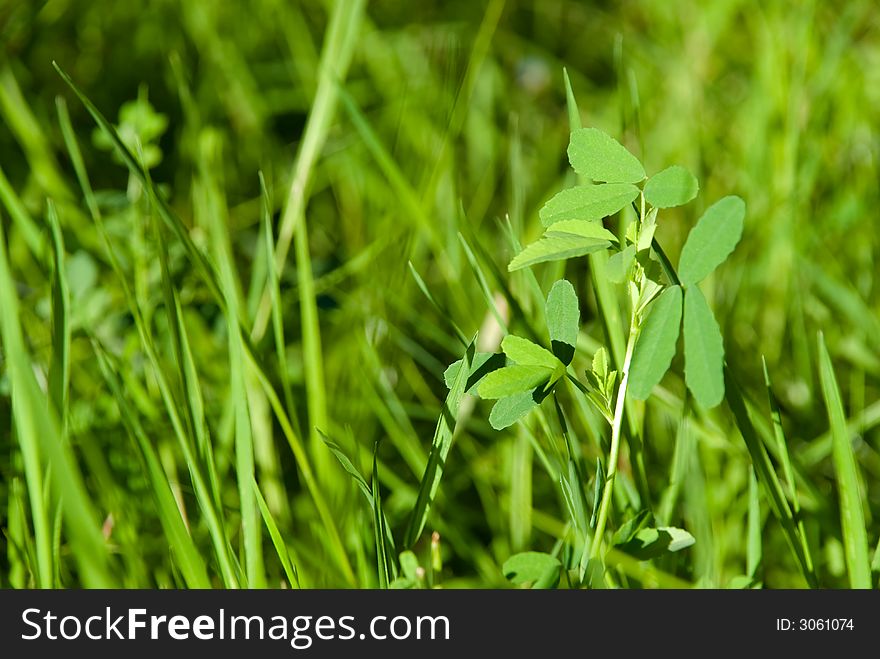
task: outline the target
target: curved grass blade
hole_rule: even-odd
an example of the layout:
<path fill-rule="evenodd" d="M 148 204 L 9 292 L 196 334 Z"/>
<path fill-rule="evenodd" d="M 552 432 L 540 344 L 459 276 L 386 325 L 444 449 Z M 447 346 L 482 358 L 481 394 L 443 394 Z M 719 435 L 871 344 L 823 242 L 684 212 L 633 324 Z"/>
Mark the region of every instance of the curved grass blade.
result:
<path fill-rule="evenodd" d="M 298 572 L 287 547 L 269 508 L 255 480 L 252 483 L 255 496 L 261 515 L 268 531 L 288 581 L 293 588 L 301 588 Z"/>

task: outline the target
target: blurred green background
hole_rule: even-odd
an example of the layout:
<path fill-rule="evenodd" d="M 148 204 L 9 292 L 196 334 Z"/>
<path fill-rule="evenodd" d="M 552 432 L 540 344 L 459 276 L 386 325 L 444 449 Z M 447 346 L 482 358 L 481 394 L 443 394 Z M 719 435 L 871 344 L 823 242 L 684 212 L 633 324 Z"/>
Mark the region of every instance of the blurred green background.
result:
<path fill-rule="evenodd" d="M 224 585 L 188 471 L 123 289 L 90 214 L 62 135 L 55 97 L 64 98 L 101 215 L 128 284 L 172 381 L 181 370 L 163 291 L 163 262 L 180 302 L 214 456 L 217 505 L 233 559 L 241 557 L 235 394 L 227 321 L 180 242 L 169 233 L 167 254 L 155 237 L 155 213 L 86 110 L 52 67 L 53 59 L 123 134 L 139 135 L 151 175 L 197 245 L 218 262 L 226 241 L 245 328 L 258 317 L 267 268 L 258 171 L 270 188 L 272 229 L 277 238 L 297 156 L 314 149 L 305 199 L 308 262 L 293 245 L 280 273 L 285 359 L 277 359 L 272 326 L 252 339 L 257 359 L 278 392 L 290 382 L 287 412 L 312 464 L 351 569 L 333 552 L 301 469 L 259 385 L 245 374 L 257 479 L 304 586 L 376 586 L 371 508 L 312 428 L 317 422 L 368 479 L 376 440 L 384 509 L 396 538 L 405 528 L 446 391 L 442 371 L 462 353 L 448 320 L 492 345 L 493 318 L 484 289 L 510 312 L 511 329 L 534 320 L 541 297 L 505 268 L 513 253 L 502 222 L 507 217 L 522 244 L 539 236 L 539 206 L 572 181 L 565 155 L 569 135 L 562 67 L 567 67 L 584 122 L 618 137 L 654 172 L 678 162 L 697 174 L 702 188 L 696 203 L 661 214 L 658 238 L 674 259 L 700 211 L 725 194 L 739 194 L 749 207 L 742 244 L 704 288 L 724 333 L 727 360 L 770 427 L 760 358 L 764 355 L 778 396 L 822 586 L 846 584 L 826 415 L 816 367 L 816 333 L 823 330 L 832 355 L 861 472 L 870 551 L 877 547 L 880 509 L 880 297 L 877 290 L 880 90 L 880 12 L 875 2 L 605 1 L 370 2 L 361 16 L 354 1 L 342 11 L 340 40 L 327 39 L 332 2 L 256 0 L 250 2 L 57 0 L 46 2 L 0 1 L 0 150 L 2 222 L 24 335 L 37 382 L 45 386 L 53 356 L 49 197 L 58 207 L 70 294 L 70 380 L 64 434 L 111 552 L 109 571 L 125 586 L 184 585 L 135 446 L 97 360 L 93 339 L 112 357 L 133 416 L 152 443 L 214 585 Z M 429 564 L 428 531 L 438 530 L 443 566 L 431 578 L 447 586 L 503 586 L 502 562 L 517 550 L 566 551 L 566 508 L 540 450 L 554 441 L 550 427 L 535 421 L 497 433 L 487 425 L 488 405 L 477 400 L 453 448 L 417 557 Z M 722 588 L 756 567 L 747 565 L 749 458 L 727 408 L 698 413 L 682 432 L 681 358 L 643 414 L 647 470 L 655 504 L 667 495 L 676 458 L 681 464 L 671 520 L 694 534 L 696 545 L 663 564 L 622 570 L 621 585 L 657 585 L 661 573 L 690 584 Z M 25 467 L 14 429 L 6 344 L 0 356 L 0 586 L 35 585 L 38 572 Z M 759 583 L 779 588 L 804 585 L 778 526 L 761 503 Z M 585 264 L 577 259 L 564 270 L 582 298 L 580 372 L 604 338 Z M 90 584 L 52 504 L 54 586 Z M 582 409 L 573 429 L 590 475 L 601 450 L 591 413 Z M 267 530 L 261 532 L 267 584 L 287 581 Z M 304 284 L 317 312 L 321 353 L 301 316 Z M 335 105 L 319 105 L 322 48 L 327 59 Z M 326 120 L 325 139 L 302 146 L 307 125 Z M 548 266 L 535 269 L 545 294 L 562 269 Z M 445 314 L 427 300 L 408 271 L 410 261 Z M 689 432 L 693 442 L 675 458 L 676 437 Z M 219 217 L 226 237 L 212 239 Z"/>

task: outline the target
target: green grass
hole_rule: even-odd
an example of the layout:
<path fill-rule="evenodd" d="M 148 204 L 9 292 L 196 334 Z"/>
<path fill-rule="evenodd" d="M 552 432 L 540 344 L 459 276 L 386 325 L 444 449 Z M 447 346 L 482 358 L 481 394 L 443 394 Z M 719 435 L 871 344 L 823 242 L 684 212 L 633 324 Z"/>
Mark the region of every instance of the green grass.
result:
<path fill-rule="evenodd" d="M 826 3 L 659 3 L 428 3 L 417 16 L 393 3 L 260 0 L 254 3 L 0 2 L 0 395 L 0 587 L 492 587 L 536 584 L 562 587 L 877 587 L 880 579 L 880 310 L 877 224 L 880 15 L 869 0 L 836 9 Z M 627 226 L 658 206 L 656 232 L 642 237 L 661 285 L 683 285 L 685 337 L 673 346 L 674 310 L 631 333 Z M 542 213 L 546 202 L 582 181 L 566 160 L 571 129 L 592 126 L 618 139 L 639 161 L 620 160 L 613 201 L 568 192 Z M 577 237 L 576 257 L 550 261 L 547 251 L 512 273 L 507 264 L 569 210 L 624 200 L 596 235 Z M 553 389 L 539 406 L 529 399 L 482 400 L 470 369 L 446 370 L 456 360 L 503 366 L 503 352 Z M 711 205 L 729 194 L 747 203 L 742 235 L 684 249 L 690 231 Z M 546 303 L 555 281 L 571 281 L 579 323 L 573 338 L 562 332 L 564 311 Z M 574 158 L 582 175 L 608 164 L 595 133 L 580 133 L 586 140 Z M 700 191 L 688 204 L 668 208 L 696 190 L 679 168 L 642 186 L 638 167 L 653 175 L 678 163 L 697 176 Z M 638 354 L 641 340 L 671 359 L 666 371 Z M 541 249 L 575 239 L 564 224 Z M 609 373 L 631 371 L 627 396 Z"/>

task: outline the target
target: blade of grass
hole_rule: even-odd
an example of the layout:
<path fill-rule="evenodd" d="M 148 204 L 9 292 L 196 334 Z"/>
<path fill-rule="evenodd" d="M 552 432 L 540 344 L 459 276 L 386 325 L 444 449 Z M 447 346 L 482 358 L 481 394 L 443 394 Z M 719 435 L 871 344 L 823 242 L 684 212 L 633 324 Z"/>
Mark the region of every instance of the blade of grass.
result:
<path fill-rule="evenodd" d="M 821 331 L 818 335 L 819 369 L 821 385 L 833 439 L 833 460 L 840 507 L 840 517 L 849 583 L 851 588 L 868 589 L 872 588 L 871 569 L 868 554 L 868 544 L 863 506 L 859 485 L 858 467 L 850 438 L 846 428 L 846 419 L 833 365 Z"/>
<path fill-rule="evenodd" d="M 142 346 L 155 376 L 159 391 L 193 483 L 197 501 L 206 521 L 221 571 L 225 586 L 229 588 L 237 587 L 238 581 L 228 543 L 214 497 L 201 472 L 201 467 L 192 447 L 192 443 L 181 418 L 178 405 L 174 398 L 171 387 L 160 364 L 159 357 L 139 304 L 136 300 L 126 279 L 114 246 L 106 230 L 85 169 L 82 165 L 81 153 L 66 112 L 62 110 L 59 114 L 65 144 L 77 171 L 77 177 L 86 197 L 93 221 L 104 245 L 105 251 L 122 290 L 124 298 L 134 321 Z M 76 88 L 67 76 L 56 65 L 56 69 L 81 98 L 102 129 L 118 142 L 118 148 L 130 164 L 130 169 L 144 184 L 147 190 L 153 189 L 151 183 L 113 129 L 88 100 Z M 154 193 L 151 202 L 159 198 Z"/>
<path fill-rule="evenodd" d="M 762 564 L 762 539 L 761 530 L 762 524 L 758 484 L 754 469 L 749 469 L 749 500 L 747 520 L 747 544 L 746 548 L 747 562 L 746 574 L 755 582 L 761 581 L 758 572 Z"/>
<path fill-rule="evenodd" d="M 61 429 L 64 437 L 67 433 L 69 412 L 68 408 L 70 371 L 70 354 L 71 332 L 69 319 L 70 297 L 65 268 L 65 249 L 60 225 L 54 203 L 49 201 L 47 214 L 52 234 L 53 258 L 52 292 L 51 296 L 52 308 L 52 354 L 49 372 L 49 386 L 50 398 L 61 422 Z"/>
<path fill-rule="evenodd" d="M 750 455 L 754 469 L 768 499 L 771 510 L 782 526 L 786 539 L 798 562 L 805 580 L 811 588 L 817 587 L 816 579 L 809 567 L 792 513 L 766 448 L 756 431 L 749 416 L 740 388 L 726 364 L 724 368 L 726 398 Z"/>
<path fill-rule="evenodd" d="M 424 280 L 415 268 L 411 261 L 408 261 L 408 268 L 419 289 L 424 295 L 436 310 L 440 313 L 441 317 L 448 321 L 456 336 L 464 347 L 467 345 L 467 338 L 452 318 L 452 316 L 436 299 L 431 292 Z"/>
<path fill-rule="evenodd" d="M 303 480 L 316 508 L 327 535 L 329 547 L 341 570 L 346 581 L 351 585 L 355 584 L 355 576 L 350 564 L 333 515 L 323 495 L 311 466 L 305 448 L 293 428 L 281 401 L 264 372 L 256 367 L 252 354 L 247 354 L 249 362 L 255 369 L 256 376 L 266 396 L 297 463 Z"/>
<path fill-rule="evenodd" d="M 261 514 L 280 561 L 286 577 L 291 586 L 298 589 L 302 587 L 299 578 L 295 563 L 292 559 L 276 522 L 255 480 L 253 480 L 252 484 L 256 500 Z"/>
<path fill-rule="evenodd" d="M 85 94 L 79 89 L 73 81 L 54 61 L 53 66 L 65 82 L 77 96 L 86 108 L 100 129 L 110 140 L 116 152 L 123 161 L 133 177 L 142 183 L 156 211 L 183 245 L 189 257 L 213 295 L 220 305 L 226 303 L 218 282 L 218 276 L 204 253 L 197 247 L 184 224 L 172 210 L 153 184 L 135 156 L 122 141 L 117 131 Z"/>
<path fill-rule="evenodd" d="M 421 481 L 417 500 L 412 512 L 405 536 L 404 545 L 411 548 L 418 539 L 424 527 L 446 465 L 446 461 L 452 442 L 458 411 L 463 397 L 468 376 L 470 372 L 475 350 L 476 334 L 465 351 L 462 364 L 455 379 L 444 404 L 435 431 L 425 471 Z"/>
<path fill-rule="evenodd" d="M 261 196 L 261 207 L 262 227 L 267 260 L 268 287 L 271 296 L 273 333 L 279 377 L 286 407 L 289 416 L 294 424 L 294 429 L 300 434 L 299 424 L 296 416 L 290 378 L 287 366 L 286 347 L 283 325 L 283 314 L 281 306 L 281 300 L 279 274 L 272 256 L 274 252 L 274 238 L 271 223 L 271 200 L 263 173 L 259 171 L 259 177 Z"/>
<path fill-rule="evenodd" d="M 226 319 L 230 378 L 230 397 L 234 409 L 236 474 L 238 486 L 247 586 L 253 588 L 265 587 L 265 577 L 262 559 L 261 537 L 255 493 L 252 483 L 255 479 L 254 439 L 245 369 L 244 351 L 240 320 L 240 294 L 237 284 L 239 279 L 234 262 L 228 228 L 226 204 L 214 172 L 220 171 L 220 142 L 214 132 L 204 132 L 200 146 L 199 175 L 194 189 L 202 193 L 202 207 L 220 276 L 221 289 L 226 301 Z"/>
<path fill-rule="evenodd" d="M 123 393 L 123 386 L 115 374 L 119 367 L 111 365 L 109 355 L 93 337 L 92 344 L 103 377 L 115 399 L 124 426 L 135 446 L 144 467 L 157 508 L 157 514 L 168 542 L 169 547 L 176 558 L 185 582 L 189 588 L 211 588 L 211 583 L 208 577 L 207 567 L 187 528 L 158 455 L 147 436 L 136 414 L 129 405 Z"/>
<path fill-rule="evenodd" d="M 778 454 L 782 464 L 783 472 L 788 488 L 794 516 L 797 522 L 798 533 L 802 546 L 807 568 L 815 579 L 815 571 L 804 522 L 802 517 L 800 501 L 795 474 L 782 424 L 781 415 L 778 400 L 773 390 L 766 362 L 762 355 L 762 362 L 766 389 L 770 406 L 773 429 L 778 449 Z"/>
<path fill-rule="evenodd" d="M 1 166 L 0 169 L 0 200 L 12 219 L 16 228 L 20 233 L 25 243 L 35 258 L 42 263 L 47 257 L 47 250 L 40 230 L 35 222 L 8 180 Z"/>
<path fill-rule="evenodd" d="M 8 376 L 12 391 L 13 414 L 23 456 L 37 540 L 38 582 L 43 587 L 50 587 L 53 577 L 51 537 L 48 512 L 43 502 L 44 490 L 41 456 L 45 455 L 53 497 L 62 502 L 64 517 L 83 583 L 92 587 L 109 587 L 116 583 L 106 545 L 101 535 L 100 528 L 76 461 L 64 441 L 55 414 L 35 378 L 29 351 L 26 346 L 20 319 L 19 304 L 8 259 L 5 234 L 0 223 L 0 306 L 3 310 L 0 320 L 0 332 L 5 350 Z"/>
<path fill-rule="evenodd" d="M 385 539 L 387 532 L 385 515 L 382 507 L 381 494 L 377 461 L 378 441 L 374 445 L 373 453 L 372 480 L 371 492 L 374 533 L 374 539 L 377 556 L 377 569 L 380 588 L 387 588 L 393 579 L 393 572 L 389 558 Z"/>
<path fill-rule="evenodd" d="M 389 524 L 380 499 L 377 504 L 376 495 L 379 485 L 379 464 L 375 449 L 373 459 L 373 484 L 369 484 L 343 450 L 341 446 L 332 440 L 329 436 L 322 432 L 321 436 L 325 444 L 352 479 L 359 490 L 364 496 L 374 518 L 374 542 L 379 560 L 379 572 L 380 582 L 384 575 L 387 587 L 389 574 L 392 581 L 397 575 L 396 562 L 387 559 L 387 555 L 396 556 L 396 549 Z M 378 543 L 380 529 L 385 543 Z"/>

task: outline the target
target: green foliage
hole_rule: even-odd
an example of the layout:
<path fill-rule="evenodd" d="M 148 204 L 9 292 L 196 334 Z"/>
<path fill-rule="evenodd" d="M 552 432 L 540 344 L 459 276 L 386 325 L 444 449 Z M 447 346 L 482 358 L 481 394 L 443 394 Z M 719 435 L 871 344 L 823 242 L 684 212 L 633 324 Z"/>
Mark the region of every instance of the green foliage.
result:
<path fill-rule="evenodd" d="M 662 2 L 610 5 L 599 11 L 565 0 L 548 14 L 494 1 L 445 6 L 352 2 L 144 3 L 132 22 L 130 8 L 104 1 L 70 0 L 34 13 L 28 3 L 6 3 L 0 85 L 0 587 L 508 587 L 504 563 L 528 548 L 541 557 L 513 567 L 514 585 L 629 588 L 877 586 L 880 573 L 880 368 L 877 264 L 880 240 L 871 219 L 880 199 L 872 127 L 878 124 L 880 40 L 870 29 L 875 2 L 769 4 L 755 22 L 743 0 L 690 8 L 687 30 Z"/>
<path fill-rule="evenodd" d="M 512 556 L 503 563 L 502 570 L 506 578 L 516 585 L 523 588 L 542 589 L 554 588 L 559 583 L 561 568 L 561 562 L 555 557 L 541 552 L 524 552 Z"/>
<path fill-rule="evenodd" d="M 652 176 L 646 183 L 644 187 L 645 198 L 648 203 L 657 208 L 667 208 L 684 205 L 695 198 L 699 190 L 698 180 L 685 168 L 679 165 L 674 165 Z"/>
<path fill-rule="evenodd" d="M 568 220 L 597 221 L 616 213 L 634 201 L 639 196 L 639 189 L 633 184 L 609 184 L 578 186 L 561 191 L 552 198 L 541 208 L 539 215 L 543 226 L 549 226 L 557 222 Z"/>
<path fill-rule="evenodd" d="M 699 404 L 708 409 L 721 403 L 724 393 L 724 382 L 723 378 L 724 354 L 723 340 L 717 323 L 699 287 L 694 286 L 686 289 L 684 300 L 684 331 L 685 373 L 687 384 Z"/>
<path fill-rule="evenodd" d="M 644 168 L 637 158 L 612 137 L 595 128 L 580 128 L 572 131 L 568 151 L 568 156 L 572 167 L 579 175 L 597 182 L 616 183 L 638 183 L 646 177 Z"/>
<path fill-rule="evenodd" d="M 579 327 L 580 313 L 577 295 L 571 283 L 564 279 L 554 283 L 547 297 L 545 312 L 553 354 L 565 365 L 570 364 L 575 354 Z"/>
<path fill-rule="evenodd" d="M 745 203 L 737 196 L 727 196 L 715 203 L 706 210 L 690 233 L 682 250 L 679 266 L 679 276 L 683 285 L 688 286 L 700 282 L 715 270 L 731 253 L 741 238 L 745 213 Z"/>
<path fill-rule="evenodd" d="M 609 247 L 612 242 L 616 242 L 616 237 L 598 224 L 576 220 L 564 220 L 550 225 L 540 240 L 527 246 L 510 263 L 507 269 L 511 272 L 540 263 L 567 259 L 585 255 Z"/>
<path fill-rule="evenodd" d="M 653 389 L 660 381 L 668 370 L 674 356 L 681 326 L 682 308 L 682 294 L 680 286 L 671 286 L 658 296 L 649 309 L 647 319 L 636 344 L 630 375 L 630 391 L 633 397 L 643 400 L 649 397 Z"/>

